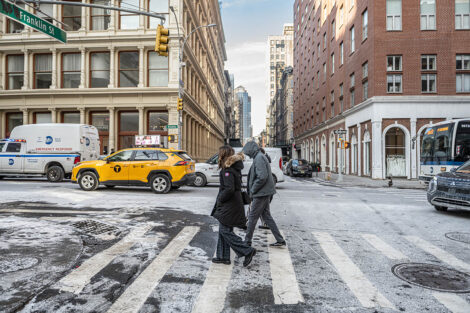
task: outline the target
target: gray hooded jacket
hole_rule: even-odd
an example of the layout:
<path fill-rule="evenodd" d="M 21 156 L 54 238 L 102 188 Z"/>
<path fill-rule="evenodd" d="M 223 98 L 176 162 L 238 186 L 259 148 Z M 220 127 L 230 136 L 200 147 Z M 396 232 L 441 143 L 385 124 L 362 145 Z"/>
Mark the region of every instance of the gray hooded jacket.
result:
<path fill-rule="evenodd" d="M 247 189 L 249 193 L 252 198 L 268 196 L 274 195 L 276 193 L 270 165 L 265 155 L 260 152 L 260 148 L 256 142 L 251 141 L 246 144 L 241 152 L 253 159 L 252 165 L 249 171 L 247 182 Z"/>

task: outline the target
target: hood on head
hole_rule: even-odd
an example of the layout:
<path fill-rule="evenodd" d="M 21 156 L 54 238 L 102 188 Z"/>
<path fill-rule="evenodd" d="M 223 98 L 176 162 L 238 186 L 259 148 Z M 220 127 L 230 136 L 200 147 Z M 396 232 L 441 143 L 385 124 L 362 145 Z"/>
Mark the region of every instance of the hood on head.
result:
<path fill-rule="evenodd" d="M 251 142 L 246 143 L 242 151 L 246 156 L 247 154 L 250 158 L 254 158 L 254 157 L 260 150 L 260 149 L 257 143 L 253 141 L 249 141 Z"/>
<path fill-rule="evenodd" d="M 228 168 L 232 166 L 233 165 L 235 165 L 235 167 L 240 167 L 240 163 L 241 165 L 241 169 L 243 169 L 243 162 L 245 158 L 242 152 L 238 153 L 229 157 L 225 162 L 225 168 Z M 239 161 L 239 164 L 235 164 L 238 163 Z"/>

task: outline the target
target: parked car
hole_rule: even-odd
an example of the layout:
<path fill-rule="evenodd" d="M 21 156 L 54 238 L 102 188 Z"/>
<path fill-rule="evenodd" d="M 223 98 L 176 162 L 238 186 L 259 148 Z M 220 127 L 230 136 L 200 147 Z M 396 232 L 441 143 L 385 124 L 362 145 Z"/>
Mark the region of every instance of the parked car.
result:
<path fill-rule="evenodd" d="M 291 160 L 287 163 L 286 170 L 289 176 L 293 177 L 297 176 L 312 177 L 312 168 L 305 159 L 295 159 Z"/>
<path fill-rule="evenodd" d="M 196 177 L 194 183 L 195 186 L 200 187 L 205 187 L 208 183 L 212 183 L 219 184 L 218 154 L 216 154 L 204 163 L 196 163 Z M 264 148 L 266 153 L 271 160 L 271 169 L 273 176 L 273 178 L 276 184 L 284 181 L 284 175 L 282 171 L 282 150 L 279 148 Z M 245 155 L 244 168 L 242 171 L 243 180 L 246 184 L 246 178 L 248 174 L 250 168 L 252 164 L 252 159 Z M 235 153 L 242 152 L 242 147 L 238 148 L 234 148 Z"/>
<path fill-rule="evenodd" d="M 98 131 L 96 127 L 90 125 L 78 124 L 31 124 L 18 126 L 13 129 L 8 139 L 0 140 L 0 178 L 6 176 L 46 176 L 49 181 L 54 182 L 61 182 L 64 178 L 69 178 L 75 165 L 81 161 L 95 160 L 99 158 L 100 144 Z"/>
<path fill-rule="evenodd" d="M 428 201 L 439 211 L 445 211 L 449 208 L 466 209 L 470 209 L 470 160 L 461 166 L 448 172 L 442 172 L 433 177 L 429 184 L 427 195 Z"/>
<path fill-rule="evenodd" d="M 117 186 L 148 186 L 156 193 L 167 193 L 172 189 L 176 189 L 184 185 L 192 185 L 195 177 L 195 163 L 187 153 L 183 151 L 169 149 L 151 148 L 133 148 L 121 150 L 109 156 L 102 160 L 83 162 L 74 168 L 72 174 L 72 182 L 77 182 L 84 191 L 91 191 L 97 189 L 100 184 L 110 188 Z"/>

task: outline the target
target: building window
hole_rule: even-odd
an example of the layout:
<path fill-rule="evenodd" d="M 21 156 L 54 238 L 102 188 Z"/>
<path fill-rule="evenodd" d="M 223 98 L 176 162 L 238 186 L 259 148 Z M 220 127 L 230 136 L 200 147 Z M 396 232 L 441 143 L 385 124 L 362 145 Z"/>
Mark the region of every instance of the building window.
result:
<path fill-rule="evenodd" d="M 90 29 L 93 30 L 107 30 L 109 27 L 110 21 L 110 17 L 111 15 L 110 10 L 108 10 L 97 8 L 91 8 L 91 22 Z M 110 0 L 92 0 L 91 3 L 94 4 L 102 5 L 106 6 L 110 6 L 111 4 Z"/>
<path fill-rule="evenodd" d="M 332 39 L 334 39 L 336 34 L 336 24 L 334 19 L 332 22 L 331 28 L 332 26 L 332 32 L 331 30 L 332 34 Z"/>
<path fill-rule="evenodd" d="M 421 0 L 421 9 L 420 7 L 421 13 L 421 30 L 435 30 L 436 28 L 436 5 L 435 0 Z"/>
<path fill-rule="evenodd" d="M 401 71 L 402 69 L 402 56 L 387 56 L 387 71 Z"/>
<path fill-rule="evenodd" d="M 331 109 L 331 117 L 332 119 L 335 115 L 335 111 L 334 108 L 335 100 L 334 91 L 331 91 L 330 99 Z"/>
<path fill-rule="evenodd" d="M 363 79 L 369 78 L 368 77 L 368 62 L 366 62 L 362 65 Z"/>
<path fill-rule="evenodd" d="M 353 72 L 350 76 L 350 100 L 351 106 L 354 106 L 355 104 L 355 75 Z"/>
<path fill-rule="evenodd" d="M 139 16 L 138 14 L 123 12 L 119 12 L 119 28 L 122 29 L 137 29 L 139 26 Z M 125 2 L 123 1 L 119 1 L 119 6 L 125 8 L 131 6 L 135 9 L 139 8 L 139 0 L 126 0 Z"/>
<path fill-rule="evenodd" d="M 62 122 L 64 123 L 79 124 L 80 122 L 80 113 L 78 112 L 63 112 L 62 115 Z"/>
<path fill-rule="evenodd" d="M 351 107 L 355 105 L 355 91 L 353 88 L 350 92 L 350 103 Z"/>
<path fill-rule="evenodd" d="M 341 83 L 339 87 L 340 91 L 339 99 L 340 101 L 340 113 L 343 113 L 344 109 L 344 98 L 343 100 L 344 94 L 343 87 L 343 83 Z"/>
<path fill-rule="evenodd" d="M 167 132 L 168 118 L 169 115 L 168 112 L 149 112 L 148 115 L 148 131 L 149 133 L 162 132 Z"/>
<path fill-rule="evenodd" d="M 324 80 L 326 81 L 327 72 L 326 63 L 324 63 L 323 66 Z"/>
<path fill-rule="evenodd" d="M 331 56 L 332 67 L 331 72 L 332 70 L 332 76 L 335 72 L 335 57 L 334 52 Z"/>
<path fill-rule="evenodd" d="M 62 88 L 78 88 L 80 84 L 81 76 L 81 53 L 63 53 L 62 56 Z"/>
<path fill-rule="evenodd" d="M 34 88 L 41 89 L 50 88 L 52 81 L 52 54 L 34 54 Z"/>
<path fill-rule="evenodd" d="M 470 74 L 457 74 L 456 79 L 456 91 L 459 93 L 466 92 L 464 93 L 469 93 L 470 91 Z"/>
<path fill-rule="evenodd" d="M 387 21 L 386 23 L 387 31 L 400 31 L 402 28 L 402 1 L 400 0 L 386 0 L 386 15 Z"/>
<path fill-rule="evenodd" d="M 50 112 L 35 112 L 33 116 L 34 119 L 33 120 L 35 124 L 39 124 L 50 123 L 52 122 L 52 116 Z"/>
<path fill-rule="evenodd" d="M 353 72 L 350 76 L 350 88 L 354 88 L 355 86 L 355 75 Z"/>
<path fill-rule="evenodd" d="M 362 40 L 365 40 L 368 36 L 368 11 L 367 9 L 363 12 L 362 17 Z"/>
<path fill-rule="evenodd" d="M 436 55 L 422 55 L 421 58 L 421 68 L 423 71 L 427 71 L 436 70 L 437 66 L 436 59 Z"/>
<path fill-rule="evenodd" d="M 43 19 L 51 23 L 52 25 L 53 21 L 54 12 L 53 8 L 53 4 L 49 4 L 41 3 L 39 5 L 39 10 L 41 11 L 36 11 L 36 15 L 42 19 Z"/>
<path fill-rule="evenodd" d="M 470 29 L 470 0 L 455 0 L 455 25 L 456 29 Z"/>
<path fill-rule="evenodd" d="M 323 49 L 325 50 L 327 46 L 327 38 L 326 31 L 323 36 Z"/>
<path fill-rule="evenodd" d="M 340 65 L 343 65 L 344 63 L 344 44 L 342 41 L 340 44 Z"/>
<path fill-rule="evenodd" d="M 137 87 L 139 82 L 139 53 L 136 51 L 132 51 L 130 52 L 119 52 L 119 87 Z"/>
<path fill-rule="evenodd" d="M 363 101 L 367 100 L 368 98 L 368 81 L 364 81 L 363 84 Z"/>
<path fill-rule="evenodd" d="M 108 87 L 110 80 L 110 52 L 94 52 L 90 54 L 90 88 L 104 88 Z"/>
<path fill-rule="evenodd" d="M 12 130 L 17 126 L 23 125 L 23 114 L 21 113 L 6 113 L 6 137 L 9 137 Z"/>
<path fill-rule="evenodd" d="M 109 113 L 107 112 L 92 112 L 91 111 L 90 116 L 91 125 L 95 126 L 98 129 L 100 141 L 100 154 L 106 155 L 112 152 L 108 151 L 109 143 Z"/>
<path fill-rule="evenodd" d="M 422 92 L 425 93 L 435 93 L 436 91 L 436 74 L 423 74 L 421 75 L 422 87 Z"/>
<path fill-rule="evenodd" d="M 148 3 L 149 12 L 155 12 L 163 14 L 166 18 L 165 22 L 163 25 L 164 27 L 168 27 L 168 22 L 169 18 L 167 13 L 169 8 L 168 1 L 156 0 L 149 0 Z M 151 17 L 148 17 L 148 27 L 155 30 L 160 23 L 160 19 L 155 18 Z"/>
<path fill-rule="evenodd" d="M 339 11 L 340 27 L 344 24 L 344 8 L 342 4 Z"/>
<path fill-rule="evenodd" d="M 7 55 L 7 74 L 6 89 L 10 90 L 17 89 L 21 89 L 24 83 L 24 55 Z"/>
<path fill-rule="evenodd" d="M 351 49 L 351 53 L 353 53 L 355 50 L 355 31 L 354 27 L 355 26 L 351 27 L 350 32 Z"/>
<path fill-rule="evenodd" d="M 402 75 L 400 74 L 395 74 L 391 75 L 387 75 L 387 92 L 390 93 L 401 93 L 402 91 Z"/>
<path fill-rule="evenodd" d="M 64 29 L 67 31 L 76 31 L 80 29 L 81 27 L 81 9 L 83 9 L 79 6 L 71 5 L 63 5 L 62 8 L 62 21 L 65 25 L 69 26 Z"/>
<path fill-rule="evenodd" d="M 355 0 L 350 0 L 350 9 L 352 9 L 353 8 L 355 4 Z"/>
<path fill-rule="evenodd" d="M 148 67 L 149 67 L 148 71 L 149 87 L 164 87 L 168 86 L 168 58 L 163 56 L 159 56 L 156 52 L 149 52 L 148 59 L 149 57 Z"/>
<path fill-rule="evenodd" d="M 456 69 L 459 70 L 470 70 L 470 54 L 466 54 L 468 55 L 457 55 L 456 58 Z"/>
<path fill-rule="evenodd" d="M 317 45 L 318 55 L 317 53 L 317 58 L 321 57 L 320 56 L 321 51 L 320 44 L 319 42 Z"/>
<path fill-rule="evenodd" d="M 25 26 L 22 24 L 15 21 L 11 19 L 8 18 L 6 19 L 7 23 L 7 33 L 20 33 L 24 30 Z M 17 2 L 16 5 L 22 8 L 26 7 L 25 6 L 24 4 L 20 3 Z"/>

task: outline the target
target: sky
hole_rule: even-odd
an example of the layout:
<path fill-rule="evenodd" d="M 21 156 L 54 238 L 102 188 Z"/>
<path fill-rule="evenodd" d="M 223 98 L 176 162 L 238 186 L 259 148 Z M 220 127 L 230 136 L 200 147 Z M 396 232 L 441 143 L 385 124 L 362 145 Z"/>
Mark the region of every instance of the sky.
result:
<path fill-rule="evenodd" d="M 293 6 L 294 0 L 222 0 L 222 18 L 226 40 L 227 60 L 225 68 L 235 77 L 235 87 L 242 85 L 246 88 L 252 99 L 252 114 L 253 136 L 257 135 L 266 127 L 266 111 L 269 100 L 267 89 L 268 71 L 266 53 L 268 52 L 267 45 L 268 35 L 282 35 L 282 28 L 285 23 L 293 23 Z"/>

